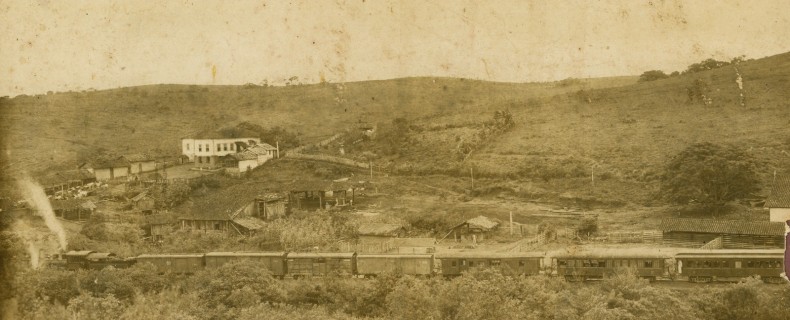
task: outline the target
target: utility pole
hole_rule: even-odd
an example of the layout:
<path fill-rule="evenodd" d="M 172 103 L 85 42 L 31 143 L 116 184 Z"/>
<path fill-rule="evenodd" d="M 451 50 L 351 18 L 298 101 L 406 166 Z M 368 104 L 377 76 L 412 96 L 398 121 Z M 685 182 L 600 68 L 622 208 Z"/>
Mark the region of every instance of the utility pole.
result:
<path fill-rule="evenodd" d="M 277 157 L 279 160 L 280 156 L 279 141 L 276 141 L 276 147 Z"/>
<path fill-rule="evenodd" d="M 474 190 L 474 180 L 473 169 L 474 168 L 470 167 L 471 186 L 471 190 Z"/>

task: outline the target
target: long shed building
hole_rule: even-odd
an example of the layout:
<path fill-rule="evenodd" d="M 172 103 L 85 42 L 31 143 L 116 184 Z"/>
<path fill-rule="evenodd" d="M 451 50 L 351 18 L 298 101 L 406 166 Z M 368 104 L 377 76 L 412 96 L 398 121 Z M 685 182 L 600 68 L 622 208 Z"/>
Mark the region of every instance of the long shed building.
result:
<path fill-rule="evenodd" d="M 705 219 L 672 218 L 661 221 L 661 227 L 664 244 L 676 247 L 720 249 L 761 249 L 784 248 L 784 237 L 785 229 L 783 223 L 763 221 L 723 220 Z"/>

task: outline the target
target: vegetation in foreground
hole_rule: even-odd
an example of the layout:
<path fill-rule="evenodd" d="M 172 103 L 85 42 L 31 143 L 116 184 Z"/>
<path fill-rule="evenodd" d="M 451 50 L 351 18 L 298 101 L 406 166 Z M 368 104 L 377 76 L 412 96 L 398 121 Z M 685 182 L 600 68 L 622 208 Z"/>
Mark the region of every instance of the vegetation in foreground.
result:
<path fill-rule="evenodd" d="M 370 318 L 391 319 L 705 319 L 786 319 L 790 313 L 790 287 L 764 285 L 758 279 L 750 279 L 740 283 L 715 287 L 697 286 L 674 289 L 650 284 L 636 277 L 628 270 L 600 282 L 584 284 L 569 284 L 560 279 L 544 276 L 509 278 L 490 270 L 478 270 L 451 280 L 384 275 L 371 280 L 340 277 L 280 281 L 252 263 L 235 262 L 214 270 L 205 270 L 191 276 L 169 275 L 155 275 L 151 265 L 137 265 L 127 270 L 73 271 L 42 270 L 21 272 L 16 279 L 17 314 L 20 319 L 147 319 L 151 318 L 182 319 L 352 319 Z"/>

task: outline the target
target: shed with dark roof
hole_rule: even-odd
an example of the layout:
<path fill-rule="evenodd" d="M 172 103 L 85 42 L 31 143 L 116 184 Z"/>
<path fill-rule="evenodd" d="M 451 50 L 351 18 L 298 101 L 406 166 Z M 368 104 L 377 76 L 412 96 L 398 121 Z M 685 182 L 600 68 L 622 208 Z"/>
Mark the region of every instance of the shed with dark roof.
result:
<path fill-rule="evenodd" d="M 784 246 L 784 224 L 775 222 L 762 221 L 725 220 L 704 219 L 672 218 L 662 220 L 660 228 L 662 231 L 664 243 L 670 246 L 700 248 L 712 244 L 721 243 L 720 248 L 750 248 L 757 249 L 780 248 Z"/>

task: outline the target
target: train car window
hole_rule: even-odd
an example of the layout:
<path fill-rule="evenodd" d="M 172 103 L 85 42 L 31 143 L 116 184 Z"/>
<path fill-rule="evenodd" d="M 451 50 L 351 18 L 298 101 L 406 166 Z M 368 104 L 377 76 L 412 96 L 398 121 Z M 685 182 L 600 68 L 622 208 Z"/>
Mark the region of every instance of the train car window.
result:
<path fill-rule="evenodd" d="M 747 261 L 747 267 L 749 268 L 753 268 L 754 266 L 754 262 L 752 261 Z"/>
<path fill-rule="evenodd" d="M 498 259 L 493 259 L 495 260 L 491 260 L 491 265 L 494 266 L 499 266 L 501 263 L 502 262 Z"/>
<path fill-rule="evenodd" d="M 644 263 L 644 267 L 647 268 L 652 268 L 653 266 L 653 261 L 651 260 L 645 260 Z"/>
<path fill-rule="evenodd" d="M 711 264 L 710 265 L 710 261 L 704 261 L 703 263 L 703 267 L 706 268 L 710 268 Z"/>
<path fill-rule="evenodd" d="M 734 264 L 734 268 L 741 268 L 741 263 L 743 262 L 739 261 L 735 261 Z"/>
<path fill-rule="evenodd" d="M 564 267 L 568 265 L 568 262 L 564 260 L 558 260 L 558 266 Z M 522 266 L 524 266 L 524 261 L 519 261 L 519 265 Z"/>
<path fill-rule="evenodd" d="M 519 262 L 519 266 L 523 267 L 523 266 L 527 265 L 526 264 L 524 260 L 520 260 Z M 559 261 L 559 265 L 562 266 L 566 266 L 565 261 Z"/>
<path fill-rule="evenodd" d="M 606 267 L 606 262 L 605 260 L 602 260 L 598 261 L 598 267 Z"/>
<path fill-rule="evenodd" d="M 590 260 L 583 260 L 582 264 L 584 268 L 585 267 L 590 267 L 591 265 L 591 264 Z"/>
<path fill-rule="evenodd" d="M 474 266 L 474 261 L 469 261 L 469 266 L 472 267 Z"/>
<path fill-rule="evenodd" d="M 466 262 L 468 261 L 464 260 L 461 260 L 461 266 L 466 266 Z"/>
<path fill-rule="evenodd" d="M 457 260 L 456 262 L 455 260 L 451 262 L 452 267 L 456 267 L 457 265 Z"/>

